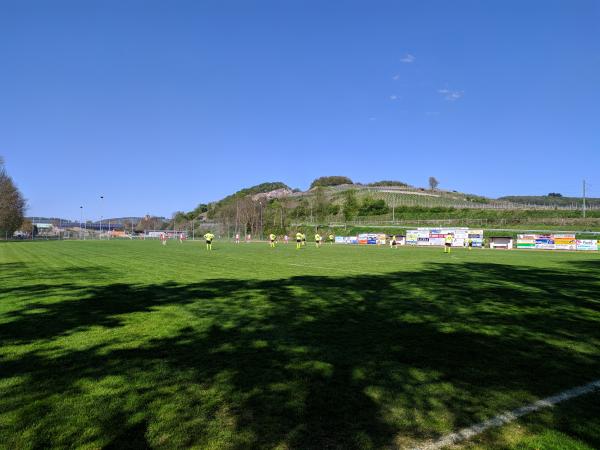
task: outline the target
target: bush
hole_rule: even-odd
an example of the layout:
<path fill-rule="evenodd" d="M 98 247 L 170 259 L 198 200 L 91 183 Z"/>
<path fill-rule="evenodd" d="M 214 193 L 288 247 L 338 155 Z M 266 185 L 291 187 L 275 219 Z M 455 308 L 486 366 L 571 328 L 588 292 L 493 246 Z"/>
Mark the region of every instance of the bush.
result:
<path fill-rule="evenodd" d="M 358 214 L 361 216 L 367 216 L 387 214 L 390 210 L 384 200 L 380 199 L 376 200 L 368 197 L 363 200 L 363 201 L 359 209 Z"/>

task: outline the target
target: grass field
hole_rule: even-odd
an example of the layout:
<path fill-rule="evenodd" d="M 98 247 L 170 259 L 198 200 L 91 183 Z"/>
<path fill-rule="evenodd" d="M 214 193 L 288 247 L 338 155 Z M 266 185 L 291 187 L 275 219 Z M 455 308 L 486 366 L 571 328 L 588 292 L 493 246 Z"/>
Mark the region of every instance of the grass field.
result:
<path fill-rule="evenodd" d="M 207 253 L 200 242 L 160 246 L 157 241 L 66 242 L 0 243 L 0 448 L 193 448 L 230 449 L 263 448 L 294 449 L 409 448 L 544 397 L 600 378 L 600 255 L 586 253 L 462 250 L 445 255 L 441 249 L 331 246 L 295 250 L 292 244 L 271 249 L 265 244 L 215 244 L 215 250 Z M 464 448 L 581 449 L 600 448 L 600 393 L 594 393 L 523 418 L 464 444 Z"/>

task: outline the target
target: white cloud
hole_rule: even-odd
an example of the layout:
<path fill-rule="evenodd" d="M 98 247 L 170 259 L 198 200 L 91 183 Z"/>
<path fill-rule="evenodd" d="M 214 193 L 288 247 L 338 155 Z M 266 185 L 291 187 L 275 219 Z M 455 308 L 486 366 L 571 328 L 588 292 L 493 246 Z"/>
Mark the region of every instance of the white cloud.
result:
<path fill-rule="evenodd" d="M 376 119 L 376 117 L 371 117 L 370 116 L 369 121 L 375 121 Z"/>
<path fill-rule="evenodd" d="M 413 63 L 416 59 L 416 57 L 414 55 L 410 54 L 406 54 L 400 61 L 404 63 Z"/>
<path fill-rule="evenodd" d="M 390 98 L 390 100 L 397 100 L 398 98 L 398 96 L 396 95 L 391 95 Z"/>
<path fill-rule="evenodd" d="M 398 74 L 395 75 L 391 78 L 395 81 L 399 80 L 400 79 L 400 75 Z"/>
<path fill-rule="evenodd" d="M 438 92 L 440 94 L 448 101 L 455 101 L 459 99 L 464 95 L 464 91 L 460 91 L 447 89 L 439 89 Z"/>

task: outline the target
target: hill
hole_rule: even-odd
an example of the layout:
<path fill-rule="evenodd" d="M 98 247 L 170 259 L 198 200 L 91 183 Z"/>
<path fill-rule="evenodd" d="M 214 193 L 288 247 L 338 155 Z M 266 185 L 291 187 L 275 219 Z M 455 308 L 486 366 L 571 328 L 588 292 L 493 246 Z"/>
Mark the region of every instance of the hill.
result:
<path fill-rule="evenodd" d="M 316 178 L 307 191 L 293 190 L 283 182 L 264 183 L 240 190 L 216 202 L 209 204 L 188 213 L 179 213 L 175 219 L 176 225 L 180 230 L 188 226 L 185 221 L 198 220 L 201 227 L 212 227 L 226 234 L 245 233 L 256 235 L 273 232 L 277 234 L 283 234 L 302 226 L 308 227 L 342 225 L 350 226 L 400 224 L 439 226 L 444 224 L 505 226 L 526 224 L 562 226 L 577 226 L 579 230 L 600 227 L 600 205 L 592 200 L 587 219 L 581 219 L 580 203 L 575 199 L 564 198 L 552 204 L 545 204 L 541 201 L 529 202 L 522 200 L 533 197 L 506 197 L 495 199 L 479 195 L 438 189 L 428 189 L 411 186 L 401 181 L 378 181 L 366 184 L 358 183 L 342 176 Z"/>

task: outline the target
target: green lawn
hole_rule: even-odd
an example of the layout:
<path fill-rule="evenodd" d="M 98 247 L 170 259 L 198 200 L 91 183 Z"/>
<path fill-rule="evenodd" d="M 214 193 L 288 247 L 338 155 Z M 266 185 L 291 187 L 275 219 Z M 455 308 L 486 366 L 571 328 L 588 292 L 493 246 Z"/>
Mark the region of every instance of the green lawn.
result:
<path fill-rule="evenodd" d="M 329 449 L 410 447 L 544 397 L 600 378 L 600 254 L 457 249 L 447 256 L 440 249 L 332 246 L 295 250 L 293 243 L 272 249 L 265 244 L 215 244 L 211 253 L 199 242 L 173 243 L 163 247 L 156 241 L 0 242 L 0 448 L 229 448 Z M 464 445 L 468 448 L 600 448 L 599 394 L 592 394 L 522 419 Z"/>

